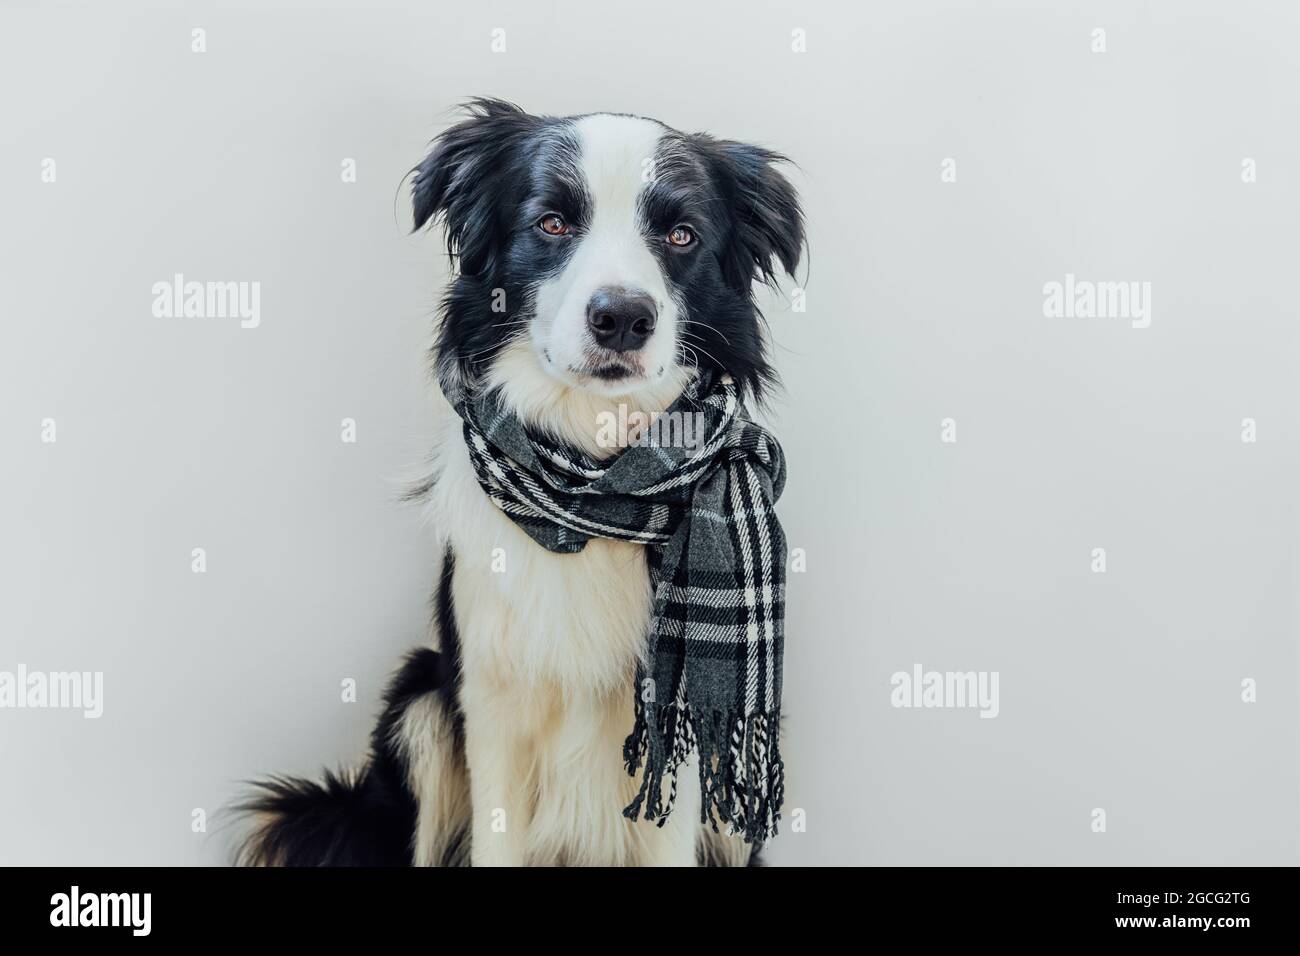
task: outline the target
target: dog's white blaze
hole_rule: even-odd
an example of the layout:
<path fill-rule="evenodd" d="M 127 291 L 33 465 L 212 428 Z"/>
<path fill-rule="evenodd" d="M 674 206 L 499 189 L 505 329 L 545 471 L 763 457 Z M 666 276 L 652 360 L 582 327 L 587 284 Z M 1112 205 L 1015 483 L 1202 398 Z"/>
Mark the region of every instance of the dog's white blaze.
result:
<path fill-rule="evenodd" d="M 586 324 L 586 305 L 597 290 L 608 286 L 643 292 L 654 298 L 658 309 L 657 329 L 641 351 L 640 361 L 649 382 L 671 373 L 677 350 L 677 310 L 660 263 L 647 246 L 645 228 L 639 213 L 639 202 L 664 128 L 653 121 L 633 117 L 598 114 L 577 119 L 573 126 L 581 148 L 580 169 L 593 206 L 591 219 L 560 275 L 536 289 L 535 301 L 537 319 L 533 327 L 534 342 L 551 358 L 546 367 L 563 380 L 572 382 L 572 370 L 586 365 L 585 351 L 593 345 Z M 617 382 L 598 389 L 613 394 L 639 383 Z"/>

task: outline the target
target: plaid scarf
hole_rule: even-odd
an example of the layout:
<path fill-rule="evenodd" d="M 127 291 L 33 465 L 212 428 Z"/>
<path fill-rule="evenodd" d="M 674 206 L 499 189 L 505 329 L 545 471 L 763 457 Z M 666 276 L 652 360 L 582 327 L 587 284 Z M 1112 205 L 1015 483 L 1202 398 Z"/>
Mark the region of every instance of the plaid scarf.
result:
<path fill-rule="evenodd" d="M 775 834 L 783 797 L 783 766 L 778 747 L 783 645 L 785 538 L 772 508 L 785 483 L 783 452 L 771 434 L 749 420 L 731 377 L 698 376 L 667 412 L 667 421 L 703 421 L 692 440 L 661 443 L 663 428 L 602 462 L 529 429 L 500 404 L 497 393 L 466 389 L 454 374 L 443 376 L 442 389 L 464 422 L 464 438 L 481 487 L 501 510 L 541 546 L 555 553 L 578 553 L 593 536 L 645 544 L 653 594 L 646 658 L 638 665 L 634 728 L 623 746 L 628 774 L 645 767 L 639 792 L 623 814 L 664 823 L 676 799 L 678 767 L 697 750 L 703 802 L 701 818 L 716 830 L 720 820 L 749 842 L 763 842 Z"/>

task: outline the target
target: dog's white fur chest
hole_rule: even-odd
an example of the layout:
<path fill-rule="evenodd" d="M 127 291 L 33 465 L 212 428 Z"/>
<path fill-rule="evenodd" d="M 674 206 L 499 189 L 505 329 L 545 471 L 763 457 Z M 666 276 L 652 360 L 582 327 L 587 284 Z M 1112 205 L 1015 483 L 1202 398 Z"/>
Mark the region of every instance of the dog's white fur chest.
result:
<path fill-rule="evenodd" d="M 459 633 L 462 664 L 461 705 L 464 711 L 472 810 L 471 852 L 475 864 L 693 864 L 699 809 L 695 786 L 680 787 L 677 807 L 664 828 L 622 817 L 640 782 L 626 775 L 621 748 L 633 722 L 633 683 L 638 656 L 643 654 L 651 607 L 651 591 L 643 546 L 595 538 L 576 554 L 556 554 L 543 549 L 494 505 L 479 485 L 465 448 L 460 419 L 444 404 L 437 431 L 435 481 L 426 506 L 428 518 L 441 543 L 450 544 L 456 560 L 452 596 Z M 572 434 L 600 414 L 596 405 L 618 405 L 607 399 L 593 399 L 590 409 L 522 368 L 502 383 L 507 401 L 527 404 L 534 421 L 551 407 L 560 418 L 551 426 L 594 453 L 591 437 Z M 512 364 L 507 355 L 498 366 L 508 370 Z"/>
<path fill-rule="evenodd" d="M 556 554 L 542 548 L 493 504 L 480 488 L 464 448 L 451 446 L 449 460 L 439 479 L 437 519 L 450 539 L 456 558 L 454 601 L 463 630 L 462 650 L 467 666 L 492 670 L 500 679 L 523 684 L 547 684 L 571 691 L 582 689 L 612 693 L 628 689 L 629 667 L 642 648 L 650 605 L 650 592 L 643 546 L 595 538 L 576 554 Z M 450 423 L 458 441 L 460 422 Z"/>

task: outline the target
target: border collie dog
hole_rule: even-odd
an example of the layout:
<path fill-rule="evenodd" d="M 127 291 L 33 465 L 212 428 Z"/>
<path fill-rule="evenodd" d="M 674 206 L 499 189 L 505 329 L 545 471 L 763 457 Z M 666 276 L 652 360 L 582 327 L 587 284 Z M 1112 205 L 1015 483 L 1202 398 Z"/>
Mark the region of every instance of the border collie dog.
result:
<path fill-rule="evenodd" d="M 440 395 L 431 477 L 413 494 L 422 502 L 441 557 L 429 646 L 412 652 L 391 682 L 364 767 L 317 782 L 272 777 L 243 806 L 255 823 L 239 852 L 240 862 L 266 865 L 741 865 L 751 862 L 752 846 L 701 823 L 700 793 L 686 782 L 677 794 L 677 810 L 659 826 L 623 816 L 639 785 L 624 769 L 623 744 L 631 725 L 636 667 L 644 648 L 652 598 L 644 545 L 597 537 L 576 553 L 551 553 L 532 540 L 481 488 L 465 445 L 462 420 Z M 454 268 L 432 354 L 439 378 L 474 376 L 525 424 L 599 460 L 618 453 L 600 434 L 609 421 L 644 421 L 668 408 L 699 371 L 731 376 L 743 395 L 758 401 L 776 378 L 768 362 L 753 286 L 795 271 L 804 245 L 803 217 L 796 193 L 779 169 L 784 157 L 761 147 L 676 131 L 651 118 L 603 113 L 560 118 L 535 116 L 500 100 L 478 99 L 466 105 L 466 117 L 439 136 L 412 179 L 415 228 L 441 221 Z"/>

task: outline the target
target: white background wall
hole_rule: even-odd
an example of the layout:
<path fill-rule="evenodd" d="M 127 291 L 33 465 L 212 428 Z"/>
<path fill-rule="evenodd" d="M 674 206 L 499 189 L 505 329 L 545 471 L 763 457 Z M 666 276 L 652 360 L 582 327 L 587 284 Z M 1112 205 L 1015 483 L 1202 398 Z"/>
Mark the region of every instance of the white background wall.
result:
<path fill-rule="evenodd" d="M 788 390 L 770 416 L 792 463 L 782 518 L 808 569 L 792 576 L 787 629 L 788 806 L 806 811 L 807 832 L 781 836 L 771 854 L 776 863 L 1297 863 L 1298 829 L 1296 402 L 1297 10 L 1281 3 L 557 3 L 222 5 L 175 12 L 156 4 L 6 10 L 0 17 L 0 300 L 5 306 L 0 368 L 0 669 L 104 671 L 104 714 L 0 710 L 0 863 L 223 863 L 229 844 L 215 813 L 245 779 L 270 770 L 305 773 L 360 755 L 386 673 L 424 631 L 434 555 L 413 510 L 396 499 L 425 452 L 429 402 L 423 355 L 445 270 L 437 237 L 409 235 L 401 180 L 464 97 L 495 94 L 542 113 L 622 110 L 779 148 L 799 162 L 812 250 L 806 313 L 768 309 Z M 890 707 L 890 675 L 914 666 L 1000 673 L 1000 715 Z M 261 282 L 261 322 L 153 318 L 151 285 L 179 272 L 193 279 Z M 1065 277 L 1152 283 L 1152 320 L 1044 318 L 1042 288 Z M 357 420 L 357 444 L 339 441 L 342 418 Z M 192 809 L 208 810 L 209 833 L 191 832 Z M 359 701 L 340 702 L 340 680 L 357 680 Z M 194 547 L 207 549 L 207 573 L 190 572 Z M 206 29 L 207 53 L 190 52 L 193 27 Z M 42 419 L 57 420 L 57 443 L 40 442 Z M 506 53 L 489 52 L 492 29 L 506 29 Z M 1258 702 L 1241 702 L 1242 679 L 1258 681 Z M 1106 574 L 1089 570 L 1095 547 L 1107 549 Z M 957 443 L 940 442 L 942 419 L 956 420 Z M 1107 810 L 1107 833 L 1091 832 L 1092 809 Z M 1242 158 L 1256 160 L 1258 182 L 1242 183 Z M 807 53 L 791 52 L 793 29 L 807 30 Z M 343 159 L 356 159 L 357 183 L 340 181 Z M 1245 417 L 1257 420 L 1258 442 L 1240 440 Z M 957 182 L 940 182 L 946 157 L 957 160 Z M 44 158 L 56 160 L 57 181 L 41 182 Z M 1106 53 L 1092 53 L 1094 28 L 1106 30 Z"/>

